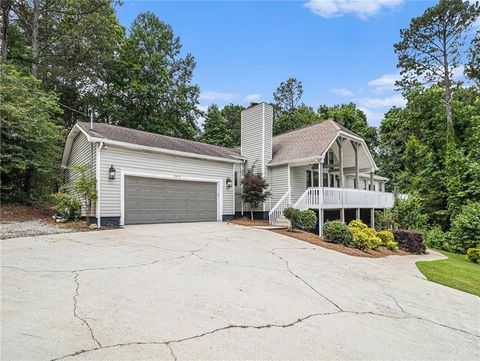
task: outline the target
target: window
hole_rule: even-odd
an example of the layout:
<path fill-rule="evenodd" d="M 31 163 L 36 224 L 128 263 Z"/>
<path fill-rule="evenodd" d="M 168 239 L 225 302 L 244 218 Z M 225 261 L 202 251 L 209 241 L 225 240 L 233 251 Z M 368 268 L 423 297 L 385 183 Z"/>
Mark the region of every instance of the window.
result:
<path fill-rule="evenodd" d="M 234 186 L 237 187 L 238 185 L 238 173 L 236 170 L 234 173 Z"/>
<path fill-rule="evenodd" d="M 322 185 L 324 187 L 327 185 L 328 181 L 328 174 L 324 173 L 323 172 L 323 178 L 322 176 L 323 180 Z"/>
<path fill-rule="evenodd" d="M 367 180 L 364 179 L 363 183 L 364 181 L 364 184 L 363 189 L 366 190 L 367 190 Z"/>
<path fill-rule="evenodd" d="M 306 188 L 312 187 L 311 176 L 311 172 L 312 172 L 311 170 L 307 170 L 306 173 Z"/>

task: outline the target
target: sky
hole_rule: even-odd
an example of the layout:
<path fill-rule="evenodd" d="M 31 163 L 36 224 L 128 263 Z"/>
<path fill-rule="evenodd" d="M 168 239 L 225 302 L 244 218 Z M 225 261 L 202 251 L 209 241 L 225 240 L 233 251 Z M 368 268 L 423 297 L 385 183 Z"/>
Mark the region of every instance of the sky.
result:
<path fill-rule="evenodd" d="M 184 53 L 192 53 L 197 63 L 192 81 L 200 86 L 200 108 L 204 110 L 211 104 L 222 106 L 230 103 L 246 105 L 253 101 L 272 101 L 272 94 L 281 82 L 291 77 L 301 80 L 304 88 L 302 102 L 316 109 L 321 104 L 332 105 L 354 101 L 366 114 L 370 125 L 378 126 L 385 112 L 392 106 L 402 106 L 406 103 L 400 93 L 394 90 L 394 82 L 398 77 L 397 60 L 392 44 L 399 41 L 400 29 L 408 27 L 411 18 L 419 16 L 430 6 L 435 5 L 436 1 L 378 0 L 257 1 L 125 1 L 122 6 L 117 7 L 117 15 L 121 24 L 128 28 L 139 12 L 152 11 L 163 21 L 171 25 L 176 35 L 180 37 Z"/>

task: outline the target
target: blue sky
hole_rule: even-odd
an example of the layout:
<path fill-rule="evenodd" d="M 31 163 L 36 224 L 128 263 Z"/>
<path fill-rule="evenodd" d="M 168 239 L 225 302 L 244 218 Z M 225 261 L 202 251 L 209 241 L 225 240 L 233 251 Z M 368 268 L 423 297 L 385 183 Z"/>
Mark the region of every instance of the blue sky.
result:
<path fill-rule="evenodd" d="M 128 28 L 139 12 L 152 11 L 163 21 L 171 25 L 176 35 L 180 36 L 184 51 L 193 54 L 197 62 L 194 79 L 201 89 L 200 103 L 203 109 L 214 102 L 221 106 L 231 102 L 246 105 L 251 101 L 271 101 L 273 92 L 281 82 L 290 77 L 295 77 L 302 81 L 304 88 L 303 102 L 316 108 L 321 104 L 331 105 L 353 101 L 366 112 L 369 123 L 378 126 L 385 112 L 393 105 L 403 106 L 404 101 L 400 94 L 393 89 L 393 83 L 397 76 L 396 57 L 392 45 L 399 40 L 399 29 L 408 27 L 411 18 L 421 15 L 427 7 L 434 5 L 433 1 L 378 0 L 356 1 L 349 0 L 287 1 L 127 1 L 116 10 L 121 24 Z"/>

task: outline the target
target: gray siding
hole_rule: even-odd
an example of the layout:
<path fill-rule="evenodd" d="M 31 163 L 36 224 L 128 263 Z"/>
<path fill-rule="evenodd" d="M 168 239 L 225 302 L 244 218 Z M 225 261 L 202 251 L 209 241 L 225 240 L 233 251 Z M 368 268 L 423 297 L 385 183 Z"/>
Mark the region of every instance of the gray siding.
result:
<path fill-rule="evenodd" d="M 292 204 L 296 202 L 299 198 L 306 190 L 306 171 L 311 168 L 308 164 L 303 166 L 291 167 L 290 170 L 291 181 L 292 197 Z"/>
<path fill-rule="evenodd" d="M 121 210 L 121 194 L 120 190 L 121 176 L 121 171 L 127 171 L 162 175 L 192 177 L 210 179 L 221 179 L 223 190 L 223 215 L 230 215 L 234 213 L 234 187 L 227 189 L 225 182 L 227 177 L 233 178 L 233 167 L 232 163 L 194 158 L 183 157 L 161 153 L 132 150 L 114 147 L 109 145 L 106 150 L 102 148 L 100 158 L 101 168 L 100 172 L 101 190 L 101 208 L 100 212 L 102 217 L 110 217 L 120 216 Z M 108 170 L 111 165 L 114 165 L 117 175 L 115 180 L 108 180 Z"/>
<path fill-rule="evenodd" d="M 270 182 L 270 186 L 272 195 L 268 204 L 270 206 L 265 210 L 270 210 L 280 199 L 288 190 L 288 165 L 280 165 L 282 166 L 269 167 Z"/>
<path fill-rule="evenodd" d="M 234 189 L 235 195 L 235 211 L 239 213 L 242 209 L 242 201 L 241 197 L 242 191 L 242 187 L 241 183 L 242 177 L 242 165 L 240 164 L 235 164 L 234 167 L 234 171 L 237 172 L 238 180 L 237 186 L 234 185 L 235 191 Z"/>
<path fill-rule="evenodd" d="M 76 165 L 89 165 L 91 170 L 91 177 L 95 180 L 96 164 L 96 145 L 88 142 L 87 138 L 84 134 L 80 132 L 74 139 L 72 143 L 72 147 L 67 164 L 67 168 L 66 172 L 65 183 L 67 187 L 80 177 L 80 173 L 70 168 L 71 166 Z M 95 204 L 92 203 L 91 216 L 95 216 Z M 82 205 L 82 216 L 87 215 Z"/>

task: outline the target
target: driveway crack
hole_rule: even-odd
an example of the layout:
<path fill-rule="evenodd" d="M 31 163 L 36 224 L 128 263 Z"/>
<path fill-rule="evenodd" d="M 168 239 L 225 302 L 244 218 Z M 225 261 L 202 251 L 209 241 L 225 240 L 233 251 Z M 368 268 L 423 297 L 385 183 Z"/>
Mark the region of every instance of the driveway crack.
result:
<path fill-rule="evenodd" d="M 80 285 L 78 279 L 79 275 L 80 274 L 76 272 L 72 272 L 74 275 L 74 281 L 76 285 L 75 291 L 75 295 L 73 297 L 73 311 L 74 317 L 80 320 L 86 325 L 89 330 L 92 339 L 99 347 L 103 346 L 101 344 L 95 336 L 92 328 L 87 320 L 78 315 L 77 310 L 78 302 L 77 298 L 79 295 L 79 291 Z"/>

